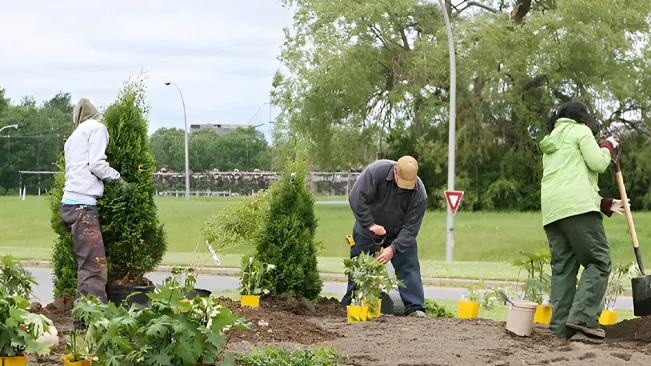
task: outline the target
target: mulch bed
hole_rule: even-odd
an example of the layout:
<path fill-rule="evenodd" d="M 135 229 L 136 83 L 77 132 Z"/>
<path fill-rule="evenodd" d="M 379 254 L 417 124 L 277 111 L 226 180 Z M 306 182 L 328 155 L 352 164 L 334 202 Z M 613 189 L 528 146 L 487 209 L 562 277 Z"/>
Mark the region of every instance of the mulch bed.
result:
<path fill-rule="evenodd" d="M 423 319 L 387 316 L 365 323 L 347 324 L 346 319 L 346 309 L 338 300 L 322 298 L 315 303 L 282 295 L 263 300 L 260 308 L 242 308 L 239 303 L 228 298 L 220 298 L 225 305 L 251 322 L 254 328 L 250 331 L 232 331 L 229 352 L 244 352 L 256 347 L 262 347 L 271 344 L 289 347 L 298 346 L 331 346 L 348 356 L 347 365 L 535 365 L 607 365 L 651 365 L 651 317 L 628 320 L 606 328 L 607 338 L 604 342 L 579 337 L 570 341 L 554 339 L 546 327 L 537 325 L 531 337 L 520 338 L 507 332 L 503 322 L 479 319 Z M 37 303 L 32 304 L 31 311 L 45 315 L 52 320 L 59 333 L 60 343 L 54 350 L 54 355 L 43 357 L 30 357 L 30 361 L 45 365 L 62 365 L 61 356 L 65 349 L 65 338 L 72 326 L 71 310 L 73 299 L 66 296 L 44 307 Z"/>
<path fill-rule="evenodd" d="M 219 298 L 228 308 L 245 318 L 252 324 L 253 329 L 249 331 L 232 331 L 231 342 L 241 342 L 245 345 L 279 343 L 314 344 L 334 340 L 338 335 L 323 328 L 309 319 L 314 317 L 325 318 L 346 318 L 346 308 L 333 298 L 321 298 L 317 303 L 312 303 L 305 299 L 297 299 L 287 295 L 279 295 L 262 301 L 259 308 L 241 307 L 239 302 L 228 298 Z M 65 339 L 73 325 L 73 319 L 71 314 L 74 298 L 67 296 L 58 299 L 44 307 L 40 303 L 34 302 L 30 308 L 31 312 L 41 314 L 51 319 L 58 332 L 59 338 L 59 345 L 54 348 L 51 356 L 30 356 L 30 361 L 46 365 L 63 365 L 61 358 L 65 351 Z"/>

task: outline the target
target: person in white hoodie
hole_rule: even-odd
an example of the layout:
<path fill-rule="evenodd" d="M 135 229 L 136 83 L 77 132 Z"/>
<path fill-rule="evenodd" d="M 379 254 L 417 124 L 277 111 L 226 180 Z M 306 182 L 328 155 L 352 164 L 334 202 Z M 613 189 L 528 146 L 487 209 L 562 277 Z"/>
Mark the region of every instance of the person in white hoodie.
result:
<path fill-rule="evenodd" d="M 104 182 L 115 182 L 122 185 L 124 192 L 131 186 L 122 179 L 120 173 L 111 167 L 106 160 L 106 151 L 109 140 L 108 130 L 99 120 L 99 112 L 88 99 L 82 98 L 74 109 L 74 121 L 76 128 L 66 141 L 64 149 L 65 159 L 65 185 L 60 209 L 61 217 L 71 231 L 78 263 L 77 276 L 78 281 L 76 298 L 88 295 L 95 297 L 104 303 L 108 301 L 106 293 L 107 267 L 104 244 L 98 218 L 97 201 L 104 194 Z"/>

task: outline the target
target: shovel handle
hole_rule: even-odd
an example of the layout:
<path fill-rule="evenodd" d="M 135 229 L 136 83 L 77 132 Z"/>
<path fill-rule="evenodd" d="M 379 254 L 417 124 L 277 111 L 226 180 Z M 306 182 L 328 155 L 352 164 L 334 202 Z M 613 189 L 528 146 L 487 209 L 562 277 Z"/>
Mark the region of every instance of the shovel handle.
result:
<path fill-rule="evenodd" d="M 620 146 L 615 163 L 616 179 L 619 187 L 620 193 L 621 198 L 625 213 L 634 248 L 639 248 L 639 244 L 634 224 L 626 190 L 623 180 L 622 173 L 620 167 L 620 163 L 622 151 Z"/>
<path fill-rule="evenodd" d="M 626 191 L 623 181 L 622 173 L 620 171 L 616 173 L 616 178 L 619 186 L 621 198 L 623 204 L 626 217 L 634 248 L 638 248 L 639 244 L 635 229 L 635 228 Z"/>

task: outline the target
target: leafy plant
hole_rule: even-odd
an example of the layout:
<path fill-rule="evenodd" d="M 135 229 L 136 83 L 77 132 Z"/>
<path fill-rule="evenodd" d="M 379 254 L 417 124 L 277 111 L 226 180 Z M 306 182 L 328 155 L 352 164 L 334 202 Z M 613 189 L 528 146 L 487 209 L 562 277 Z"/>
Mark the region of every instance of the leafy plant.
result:
<path fill-rule="evenodd" d="M 403 283 L 394 277 L 390 276 L 384 264 L 380 263 L 375 256 L 362 252 L 359 256 L 352 259 L 344 259 L 345 274 L 355 283 L 356 287 L 352 295 L 353 304 L 360 306 L 367 305 L 370 313 L 377 313 L 378 309 L 378 300 L 381 296 L 383 290 L 391 288 L 395 285 L 404 287 Z"/>
<path fill-rule="evenodd" d="M 255 240 L 256 248 L 256 254 L 255 258 L 262 262 L 275 265 L 275 271 L 265 271 L 263 278 L 263 287 L 268 289 L 273 294 L 286 294 L 299 298 L 306 298 L 310 300 L 316 300 L 321 292 L 323 285 L 317 265 L 317 246 L 315 240 L 317 220 L 314 210 L 314 199 L 307 188 L 305 179 L 306 175 L 305 159 L 298 157 L 293 161 L 288 162 L 284 171 L 279 181 L 273 183 L 270 190 L 269 209 L 265 216 L 260 218 L 262 228 Z"/>
<path fill-rule="evenodd" d="M 427 299 L 424 305 L 425 309 L 425 314 L 431 317 L 444 318 L 455 318 L 455 314 L 450 310 L 446 307 L 433 300 Z"/>
<path fill-rule="evenodd" d="M 18 295 L 26 299 L 29 299 L 32 293 L 32 285 L 38 285 L 31 273 L 22 266 L 19 261 L 10 254 L 0 257 L 0 286 L 5 288 L 5 289 L 9 295 Z"/>
<path fill-rule="evenodd" d="M 480 302 L 480 295 L 479 290 L 487 288 L 483 281 L 478 282 L 469 285 L 465 287 L 469 290 L 469 295 L 465 295 L 465 299 L 470 302 Z"/>
<path fill-rule="evenodd" d="M 527 272 L 527 278 L 524 283 L 523 288 L 523 299 L 542 304 L 548 298 L 551 290 L 551 275 L 544 271 L 549 267 L 551 260 L 551 254 L 549 249 L 543 249 L 534 253 L 521 251 L 518 253 L 526 258 L 512 261 L 512 265 L 519 268 Z"/>
<path fill-rule="evenodd" d="M 36 340 L 49 330 L 52 323 L 49 319 L 42 315 L 30 313 L 27 309 L 29 306 L 29 301 L 15 293 L 9 293 L 6 287 L 0 285 L 0 356 L 14 356 L 28 354 L 32 354 L 45 355 L 50 353 L 50 348 L 51 344 L 35 342 Z"/>
<path fill-rule="evenodd" d="M 246 197 L 239 203 L 218 211 L 206 220 L 201 230 L 202 237 L 209 242 L 215 250 L 222 250 L 236 246 L 252 244 L 257 236 L 259 232 L 265 225 L 261 225 L 261 220 L 266 217 L 269 209 L 269 193 L 261 189 L 257 195 Z"/>
<path fill-rule="evenodd" d="M 346 357 L 340 354 L 333 348 L 320 348 L 315 350 L 296 348 L 291 352 L 284 348 L 279 348 L 272 346 L 268 346 L 263 353 L 254 347 L 252 354 L 238 355 L 237 360 L 239 365 L 244 366 L 339 366 Z"/>
<path fill-rule="evenodd" d="M 87 360 L 90 361 L 98 361 L 99 359 L 94 353 L 94 351 L 89 345 L 85 337 L 81 336 L 75 329 L 72 329 L 66 339 L 65 353 L 68 355 L 68 361 L 75 362 Z"/>
<path fill-rule="evenodd" d="M 148 294 L 151 304 L 149 308 L 138 310 L 134 306 L 128 309 L 109 303 L 105 305 L 93 298 L 83 298 L 75 304 L 72 315 L 88 324 L 87 339 L 90 345 L 95 348 L 97 357 L 106 365 L 120 365 L 129 366 L 142 365 L 213 364 L 234 365 L 234 359 L 224 352 L 230 338 L 225 332 L 232 329 L 244 330 L 251 328 L 245 321 L 211 296 L 207 298 L 197 297 L 189 301 L 184 295 L 192 290 L 195 279 L 190 270 L 185 281 L 182 285 L 177 278 L 181 271 L 175 269 L 172 276 L 156 287 L 153 293 Z"/>
<path fill-rule="evenodd" d="M 631 262 L 625 265 L 617 264 L 612 269 L 604 302 L 604 307 L 610 311 L 614 311 L 617 299 L 624 291 L 624 287 L 621 282 L 624 280 L 629 279 L 634 275 L 634 272 L 637 268 L 633 262 Z"/>
<path fill-rule="evenodd" d="M 519 296 L 516 291 L 513 287 L 509 286 L 500 286 L 492 288 L 490 291 L 485 292 L 481 306 L 487 310 L 492 310 L 496 305 L 504 303 L 504 300 L 500 293 L 501 290 L 506 294 L 509 299 L 515 299 Z"/>
<path fill-rule="evenodd" d="M 264 273 L 275 269 L 275 265 L 271 264 L 264 265 L 252 255 L 242 257 L 242 261 L 240 279 L 240 286 L 239 290 L 242 295 L 267 295 L 270 291 L 267 289 L 262 287 Z"/>

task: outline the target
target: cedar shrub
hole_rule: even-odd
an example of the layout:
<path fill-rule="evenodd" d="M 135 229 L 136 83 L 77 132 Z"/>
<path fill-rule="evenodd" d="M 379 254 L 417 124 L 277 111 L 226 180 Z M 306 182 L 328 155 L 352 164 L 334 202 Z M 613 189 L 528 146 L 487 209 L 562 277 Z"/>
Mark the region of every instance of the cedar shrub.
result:
<path fill-rule="evenodd" d="M 154 197 L 155 189 L 151 178 L 154 170 L 154 160 L 149 148 L 147 115 L 149 108 L 145 98 L 144 79 L 139 78 L 135 80 L 127 80 L 116 101 L 106 109 L 103 115 L 103 122 L 109 131 L 110 141 L 106 153 L 108 163 L 121 174 L 124 180 L 133 184 L 133 188 L 124 194 L 118 184 L 105 183 L 104 195 L 98 202 L 99 219 L 107 255 L 109 283 L 117 280 L 132 282 L 141 280 L 145 274 L 152 271 L 160 262 L 167 248 L 166 238 L 163 227 L 159 222 Z M 76 292 L 76 275 L 77 263 L 73 247 L 72 239 L 60 217 L 59 208 L 64 183 L 63 168 L 64 162 L 60 159 L 59 168 L 63 170 L 55 177 L 56 187 L 51 196 L 52 218 L 52 226 L 59 236 L 56 240 L 53 254 L 55 281 L 55 296 L 59 296 L 65 292 L 72 294 Z"/>
<path fill-rule="evenodd" d="M 272 264 L 276 266 L 274 271 L 265 272 L 263 279 L 263 287 L 269 289 L 271 294 L 287 294 L 298 298 L 317 299 L 323 287 L 323 283 L 319 275 L 317 264 L 317 246 L 315 242 L 315 234 L 318 223 L 314 211 L 314 199 L 306 186 L 306 163 L 297 159 L 288 163 L 279 181 L 273 184 L 270 190 L 269 207 L 265 217 L 262 221 L 263 226 L 256 240 L 256 259 L 265 264 Z"/>

